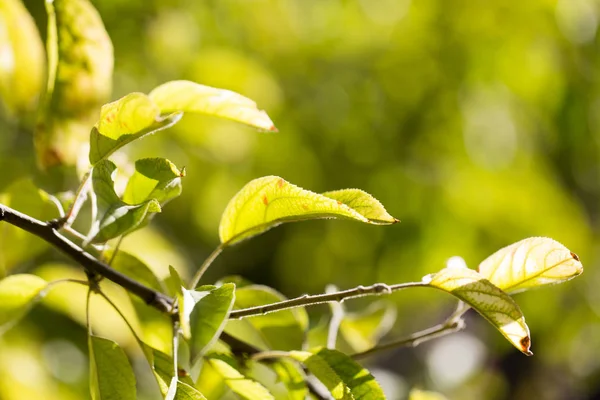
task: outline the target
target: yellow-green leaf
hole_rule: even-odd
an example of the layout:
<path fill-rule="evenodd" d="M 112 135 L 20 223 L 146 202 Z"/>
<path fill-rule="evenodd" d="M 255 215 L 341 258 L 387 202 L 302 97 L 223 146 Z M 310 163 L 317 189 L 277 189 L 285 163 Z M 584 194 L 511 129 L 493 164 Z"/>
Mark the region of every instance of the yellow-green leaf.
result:
<path fill-rule="evenodd" d="M 341 202 L 359 213 L 369 220 L 369 223 L 386 225 L 398 222 L 400 222 L 390 215 L 382 204 L 370 194 L 360 189 L 343 189 L 341 190 L 331 191 L 322 193 L 322 195 Z"/>
<path fill-rule="evenodd" d="M 290 352 L 291 357 L 303 363 L 313 375 L 323 383 L 329 390 L 334 399 L 351 400 L 355 399 L 368 400 L 384 400 L 385 396 L 380 386 L 370 372 L 348 356 L 336 350 L 324 348 L 317 348 L 309 352 L 303 351 L 294 351 Z"/>
<path fill-rule="evenodd" d="M 3 102 L 11 112 L 18 115 L 33 111 L 38 101 L 43 87 L 46 61 L 43 44 L 33 19 L 23 4 L 20 0 L 1 0 L 0 5 L 0 59 L 0 96 Z"/>
<path fill-rule="evenodd" d="M 165 397 L 173 384 L 174 374 L 174 362 L 172 357 L 143 343 L 142 345 L 142 349 L 146 357 L 159 386 L 161 392 Z M 178 382 L 177 384 L 178 388 L 180 384 L 193 385 L 193 380 L 187 375 L 176 377 Z M 184 389 L 182 393 L 187 392 Z"/>
<path fill-rule="evenodd" d="M 217 354 L 211 354 L 207 359 L 207 361 L 221 376 L 224 380 L 227 386 L 242 399 L 253 400 L 269 400 L 274 398 L 270 392 L 263 386 L 259 383 L 241 374 L 236 367 L 235 360 L 229 356 Z"/>
<path fill-rule="evenodd" d="M 180 171 L 173 163 L 164 158 L 146 158 L 135 161 L 135 171 L 129 180 L 123 196 L 123 201 L 129 204 L 138 204 L 150 199 L 155 199 L 162 205 L 180 195 L 182 190 L 181 179 L 185 174 L 185 172 Z"/>
<path fill-rule="evenodd" d="M 501 249 L 483 261 L 478 267 L 479 273 L 504 291 L 514 293 L 544 285 L 560 283 L 571 279 L 583 273 L 583 267 L 577 255 L 555 240 L 542 237 L 533 237 L 520 241 Z"/>
<path fill-rule="evenodd" d="M 221 243 L 229 245 L 259 234 L 282 223 L 314 219 L 333 218 L 354 220 L 374 224 L 392 224 L 399 221 L 390 216 L 386 221 L 378 219 L 372 222 L 366 215 L 361 214 L 367 210 L 367 216 L 374 213 L 371 208 L 356 210 L 338 200 L 306 190 L 292 184 L 277 176 L 268 176 L 253 180 L 241 189 L 231 200 L 224 211 L 219 228 Z M 378 218 L 382 216 L 377 214 Z"/>
<path fill-rule="evenodd" d="M 507 340 L 526 355 L 532 355 L 529 349 L 531 341 L 528 327 L 525 322 L 525 318 L 518 305 L 510 296 L 474 270 L 462 267 L 446 268 L 437 273 L 425 277 L 422 281 L 432 287 L 446 291 L 471 306 L 501 332 Z"/>
<path fill-rule="evenodd" d="M 373 303 L 364 311 L 352 313 L 346 313 L 340 324 L 340 332 L 343 338 L 355 352 L 360 352 L 365 351 L 375 346 L 381 337 L 383 337 L 392 327 L 396 319 L 396 309 L 393 305 L 386 302 Z"/>
<path fill-rule="evenodd" d="M 142 93 L 131 93 L 118 100 L 103 106 L 101 110 L 100 119 L 92 130 L 90 137 L 90 146 L 89 161 L 93 166 L 127 144 L 149 134 L 168 128 L 178 122 L 182 115 L 181 111 L 162 117 L 160 109 L 149 97 Z"/>
<path fill-rule="evenodd" d="M 298 364 L 293 361 L 286 359 L 279 359 L 270 365 L 273 370 L 277 375 L 278 379 L 286 386 L 288 398 L 290 400 L 306 400 L 308 393 L 308 389 L 306 383 L 306 376 Z"/>
<path fill-rule="evenodd" d="M 149 96 L 158 106 L 163 114 L 179 111 L 207 114 L 243 123 L 267 131 L 273 131 L 277 130 L 266 112 L 258 109 L 256 103 L 250 99 L 232 91 L 207 86 L 188 81 L 181 80 L 168 82 L 154 89 Z"/>
<path fill-rule="evenodd" d="M 90 391 L 92 400 L 136 400 L 136 381 L 133 371 L 125 353 L 116 343 L 110 340 L 96 336 L 90 335 L 88 339 L 90 366 Z"/>
<path fill-rule="evenodd" d="M 408 398 L 408 400 L 447 400 L 447 398 L 441 394 L 436 392 L 431 391 L 427 391 L 419 389 L 413 388 L 410 392 Z"/>
<path fill-rule="evenodd" d="M 7 278 L 0 280 L 0 335 L 9 329 L 29 311 L 36 299 L 39 299 L 42 292 L 47 285 L 46 281 L 38 276 L 26 274 L 9 275 Z"/>

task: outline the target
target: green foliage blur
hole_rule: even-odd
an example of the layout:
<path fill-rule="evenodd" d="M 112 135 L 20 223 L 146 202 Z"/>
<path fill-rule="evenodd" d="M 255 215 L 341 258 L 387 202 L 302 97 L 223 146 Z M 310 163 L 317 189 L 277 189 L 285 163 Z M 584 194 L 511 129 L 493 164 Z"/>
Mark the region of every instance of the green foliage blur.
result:
<path fill-rule="evenodd" d="M 453 399 L 590 399 L 600 395 L 600 251 L 600 88 L 597 77 L 600 66 L 600 40 L 597 32 L 600 2 L 593 0 L 468 1 L 354 0 L 173 0 L 95 0 L 115 49 L 113 100 L 133 91 L 147 92 L 164 81 L 179 79 L 230 89 L 254 99 L 272 117 L 280 133 L 261 134 L 243 126 L 207 117 L 188 115 L 172 129 L 152 135 L 117 155 L 122 161 L 155 156 L 166 157 L 187 171 L 182 194 L 145 228 L 126 238 L 121 246 L 147 262 L 161 278 L 167 277 L 169 264 L 190 277 L 218 243 L 219 218 L 230 198 L 247 182 L 260 176 L 277 175 L 302 187 L 318 192 L 350 187 L 362 188 L 378 198 L 401 223 L 387 228 L 342 221 L 320 221 L 284 225 L 224 252 L 203 280 L 210 284 L 226 275 L 237 274 L 257 283 L 273 286 L 287 296 L 323 292 L 327 283 L 346 288 L 378 282 L 395 283 L 417 280 L 444 267 L 448 258 L 459 255 L 473 268 L 495 250 L 529 236 L 551 236 L 578 254 L 587 270 L 575 281 L 515 296 L 532 331 L 534 358 L 521 355 L 481 318 L 467 318 L 468 330 L 412 349 L 399 349 L 365 361 L 392 399 L 404 399 L 412 386 L 438 391 Z M 53 294 L 15 329 L 0 337 L 0 400 L 87 398 L 87 367 L 82 287 L 79 302 L 72 303 L 64 293 Z M 0 119 L 0 193 L 18 179 L 38 175 L 29 123 L 17 124 L 7 110 Z M 386 298 L 398 306 L 398 318 L 387 339 L 402 336 L 442 321 L 453 310 L 450 296 L 417 287 Z M 47 278 L 61 275 L 68 262 L 56 263 L 57 253 L 40 250 L 33 262 L 0 265 L 0 274 L 31 270 Z M 136 346 L 120 319 L 106 307 L 97 317 L 99 333 L 108 332 L 129 352 Z M 44 38 L 46 21 L 43 1 L 24 1 Z M 329 314 L 327 307 L 312 309 L 311 324 L 316 325 Z M 356 300 L 345 303 L 347 309 L 358 312 L 373 301 Z M 145 382 L 140 379 L 140 398 L 153 398 Z M 133 367 L 147 375 L 141 358 Z"/>

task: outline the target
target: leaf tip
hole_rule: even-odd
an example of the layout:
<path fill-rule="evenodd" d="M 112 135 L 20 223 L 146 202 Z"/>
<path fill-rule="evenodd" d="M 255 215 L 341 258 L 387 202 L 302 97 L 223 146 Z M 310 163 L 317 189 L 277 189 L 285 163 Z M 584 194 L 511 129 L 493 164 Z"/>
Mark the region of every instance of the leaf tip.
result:
<path fill-rule="evenodd" d="M 392 224 L 400 223 L 401 221 L 399 219 L 395 218 L 393 218 Z"/>
<path fill-rule="evenodd" d="M 575 253 L 574 252 L 570 252 L 570 254 L 572 257 L 574 259 L 579 262 L 580 262 L 579 256 Z"/>
<path fill-rule="evenodd" d="M 533 356 L 533 352 L 530 351 L 531 340 L 529 336 L 524 336 L 519 342 L 521 349 L 520 349 L 525 355 L 529 356 Z"/>

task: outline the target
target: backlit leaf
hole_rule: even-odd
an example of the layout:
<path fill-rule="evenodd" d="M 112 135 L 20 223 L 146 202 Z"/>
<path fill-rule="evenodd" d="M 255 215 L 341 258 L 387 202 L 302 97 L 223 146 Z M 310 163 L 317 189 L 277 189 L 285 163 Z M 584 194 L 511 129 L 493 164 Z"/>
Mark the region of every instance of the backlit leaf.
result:
<path fill-rule="evenodd" d="M 381 337 L 387 333 L 392 327 L 396 319 L 396 308 L 392 305 L 386 302 L 379 302 L 371 304 L 368 308 L 361 312 L 351 313 L 346 313 L 340 325 L 340 332 L 343 338 L 352 348 L 354 352 L 361 352 L 369 349 L 375 346 Z"/>
<path fill-rule="evenodd" d="M 472 307 L 500 331 L 507 340 L 526 355 L 532 355 L 529 349 L 531 340 L 528 327 L 525 322 L 525 318 L 518 305 L 511 297 L 475 271 L 468 268 L 459 267 L 457 268 L 446 268 L 437 273 L 427 276 L 423 279 L 424 283 L 452 294 Z"/>
<path fill-rule="evenodd" d="M 156 213 L 161 211 L 160 203 L 153 199 L 148 200 L 136 205 L 131 205 L 127 204 L 120 199 L 114 189 L 114 183 L 112 179 L 112 174 L 117 167 L 109 160 L 104 160 L 93 168 L 92 179 L 93 190 L 97 198 L 98 219 L 94 224 L 87 239 L 94 243 L 101 243 L 113 238 L 127 234 L 143 226 L 147 218 L 149 213 Z"/>
<path fill-rule="evenodd" d="M 89 160 L 93 166 L 127 144 L 149 134 L 171 127 L 181 118 L 182 113 L 175 113 L 162 117 L 160 108 L 155 104 L 144 93 L 131 93 L 118 100 L 103 106 L 101 110 L 100 118 L 91 132 Z"/>
<path fill-rule="evenodd" d="M 135 161 L 135 172 L 129 180 L 123 196 L 123 201 L 129 204 L 139 204 L 147 200 L 154 199 L 163 205 L 170 200 L 180 195 L 182 190 L 181 183 L 181 179 L 184 173 L 177 168 L 173 163 L 166 159 L 162 158 L 147 158 Z"/>
<path fill-rule="evenodd" d="M 305 400 L 308 393 L 306 382 L 306 377 L 303 371 L 296 363 L 286 359 L 280 359 L 271 364 L 271 368 L 275 371 L 279 380 L 286 386 L 288 398 L 290 400 Z"/>
<path fill-rule="evenodd" d="M 133 255 L 122 250 L 119 250 L 113 259 L 113 252 L 109 250 L 106 254 L 107 259 L 112 259 L 111 267 L 116 270 L 126 275 L 142 284 L 162 293 L 163 289 L 161 283 L 152 270 L 143 262 Z"/>
<path fill-rule="evenodd" d="M 275 176 L 269 176 L 253 180 L 241 189 L 231 200 L 224 211 L 219 228 L 220 239 L 223 244 L 232 244 L 259 234 L 282 223 L 314 219 L 333 218 L 354 220 L 374 224 L 392 224 L 398 221 L 392 217 L 383 217 L 380 212 L 366 206 L 364 201 L 359 202 L 347 194 L 339 196 L 361 205 L 361 210 L 356 210 L 338 200 L 303 189 Z M 372 222 L 366 215 L 375 215 L 378 219 Z M 372 204 L 381 204 L 373 199 Z M 385 221 L 379 218 L 387 218 Z"/>
<path fill-rule="evenodd" d="M 236 296 L 234 283 L 226 283 L 220 287 L 212 290 L 197 301 L 190 315 L 190 330 L 191 334 L 190 345 L 190 353 L 191 365 L 194 365 L 200 356 L 204 354 L 217 340 L 227 322 L 227 318 L 232 307 Z"/>
<path fill-rule="evenodd" d="M 25 315 L 33 305 L 35 301 L 40 299 L 40 294 L 47 285 L 46 281 L 38 276 L 26 274 L 12 275 L 0 280 L 0 335 L 9 329 Z"/>
<path fill-rule="evenodd" d="M 542 237 L 533 237 L 520 241 L 501 249 L 483 261 L 478 267 L 479 273 L 501 289 L 509 293 L 514 293 L 544 285 L 560 283 L 571 279 L 583 273 L 583 267 L 577 255 L 555 240 Z"/>
<path fill-rule="evenodd" d="M 88 336 L 90 366 L 90 391 L 93 400 L 136 400 L 136 381 L 133 371 L 125 353 L 116 343 L 110 340 L 92 335 Z"/>
<path fill-rule="evenodd" d="M 400 222 L 389 214 L 381 203 L 371 195 L 364 191 L 359 189 L 344 189 L 340 190 L 332 191 L 322 193 L 322 195 L 341 202 L 359 213 L 369 220 L 370 223 L 387 225 L 393 223 Z"/>
<path fill-rule="evenodd" d="M 145 355 L 159 386 L 161 393 L 166 396 L 171 386 L 174 375 L 174 362 L 172 357 L 143 343 L 142 347 Z M 181 384 L 193 385 L 193 382 L 189 376 L 178 376 L 178 386 Z"/>
<path fill-rule="evenodd" d="M 211 354 L 207 359 L 207 361 L 221 376 L 229 388 L 242 399 L 253 400 L 265 400 L 274 399 L 270 392 L 263 386 L 259 383 L 241 374 L 236 367 L 235 360 L 229 356 L 216 354 Z"/>
<path fill-rule="evenodd" d="M 188 81 L 181 80 L 168 82 L 154 89 L 149 96 L 158 106 L 163 114 L 179 111 L 207 114 L 243 123 L 263 130 L 272 131 L 277 130 L 265 111 L 259 110 L 255 102 L 237 93 L 228 90 L 215 88 Z"/>
<path fill-rule="evenodd" d="M 316 348 L 310 352 L 302 351 L 292 351 L 291 356 L 298 361 L 302 362 L 314 376 L 322 382 L 329 390 L 334 399 L 338 399 L 349 400 L 353 399 L 370 400 L 379 400 L 386 399 L 383 391 L 375 379 L 370 372 L 346 355 L 338 351 L 325 348 Z"/>

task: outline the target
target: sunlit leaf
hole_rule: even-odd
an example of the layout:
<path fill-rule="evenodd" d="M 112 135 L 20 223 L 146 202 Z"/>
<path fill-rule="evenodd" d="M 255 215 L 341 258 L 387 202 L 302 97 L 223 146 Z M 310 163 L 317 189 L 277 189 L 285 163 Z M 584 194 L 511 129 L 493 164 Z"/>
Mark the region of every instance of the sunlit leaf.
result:
<path fill-rule="evenodd" d="M 129 180 L 122 198 L 125 203 L 132 204 L 139 204 L 147 200 L 154 199 L 163 205 L 170 200 L 180 195 L 182 190 L 181 183 L 181 179 L 184 173 L 177 168 L 173 163 L 166 159 L 162 158 L 147 158 L 135 161 L 135 172 Z"/>
<path fill-rule="evenodd" d="M 279 312 L 245 319 L 241 321 L 230 321 L 226 330 L 229 333 L 245 341 L 249 339 L 245 330 L 238 328 L 242 324 L 248 324 L 259 332 L 261 338 L 269 349 L 284 350 L 292 350 L 301 348 L 305 338 L 305 333 L 308 326 L 308 316 L 304 308 L 293 308 L 295 309 L 283 310 Z M 269 287 L 261 285 L 249 285 L 236 289 L 236 294 L 235 309 L 239 309 L 252 307 L 279 302 L 287 299 L 282 294 Z M 245 337 L 240 337 L 240 333 Z"/>
<path fill-rule="evenodd" d="M 169 392 L 165 398 L 165 400 L 207 400 L 197 389 L 190 385 L 180 381 L 176 378 L 173 378 L 171 385 L 169 389 Z"/>
<path fill-rule="evenodd" d="M 317 348 L 310 352 L 300 351 L 292 351 L 291 356 L 295 359 L 303 363 L 313 375 L 323 383 L 329 390 L 334 399 L 340 399 L 349 400 L 353 399 L 370 400 L 379 400 L 386 399 L 383 391 L 373 376 L 364 368 L 345 354 L 338 351 L 324 348 Z"/>
<path fill-rule="evenodd" d="M 361 352 L 369 349 L 375 346 L 381 337 L 387 333 L 392 327 L 396 319 L 396 308 L 392 305 L 386 302 L 379 302 L 371 304 L 368 308 L 361 312 L 351 313 L 346 313 L 340 325 L 340 332 L 345 341 L 350 345 L 355 352 Z"/>
<path fill-rule="evenodd" d="M 112 175 L 116 167 L 110 160 L 104 160 L 93 168 L 92 181 L 93 189 L 97 198 L 98 218 L 95 222 L 89 235 L 89 240 L 94 243 L 101 243 L 113 238 L 127 234 L 143 226 L 147 218 L 149 213 L 156 213 L 161 211 L 160 205 L 157 200 L 151 199 L 136 205 L 130 205 L 123 202 L 115 193 Z"/>
<path fill-rule="evenodd" d="M 143 350 L 146 357 L 159 386 L 161 393 L 166 396 L 171 386 L 174 375 L 174 362 L 172 357 L 145 344 L 143 346 Z M 183 383 L 189 385 L 193 385 L 193 382 L 189 376 L 180 376 L 179 373 L 177 378 L 179 383 Z"/>
<path fill-rule="evenodd" d="M 529 349 L 531 341 L 528 327 L 525 322 L 525 318 L 518 305 L 511 297 L 475 271 L 468 268 L 459 267 L 457 268 L 446 268 L 437 273 L 427 276 L 423 279 L 424 283 L 452 294 L 472 307 L 500 331 L 507 340 L 526 355 L 532 355 Z"/>
<path fill-rule="evenodd" d="M 118 100 L 102 106 L 100 119 L 92 130 L 90 137 L 90 146 L 89 161 L 93 166 L 127 144 L 149 134 L 168 128 L 178 122 L 183 113 L 174 113 L 163 117 L 158 106 L 143 93 L 131 93 Z"/>
<path fill-rule="evenodd" d="M 163 114 L 179 111 L 207 114 L 243 123 L 263 130 L 272 131 L 277 130 L 266 112 L 258 109 L 255 102 L 239 94 L 228 90 L 215 88 L 188 81 L 171 81 L 159 86 L 148 95 L 158 106 Z"/>
<path fill-rule="evenodd" d="M 327 218 L 334 218 L 354 220 L 374 224 L 392 224 L 398 221 L 392 217 L 384 221 L 378 207 L 370 208 L 365 206 L 364 196 L 360 202 L 353 200 L 352 196 L 341 195 L 361 205 L 361 210 L 355 210 L 341 201 L 308 191 L 287 182 L 281 178 L 273 175 L 253 180 L 241 189 L 231 200 L 224 211 L 219 228 L 221 242 L 225 244 L 232 244 L 259 234 L 282 223 L 287 222 Z M 369 215 L 374 215 L 379 219 L 372 221 L 362 213 Z M 369 205 L 381 204 L 374 199 Z"/>
<path fill-rule="evenodd" d="M 228 356 L 215 354 L 211 354 L 207 359 L 207 361 L 221 376 L 224 380 L 227 386 L 242 399 L 253 400 L 264 400 L 275 399 L 267 389 L 259 383 L 242 375 L 238 370 L 234 359 Z"/>
<path fill-rule="evenodd" d="M 4 279 L 0 280 L 0 335 L 10 328 L 17 322 L 29 311 L 35 301 L 40 299 L 40 294 L 47 285 L 47 282 L 43 279 L 34 275 L 24 274 L 10 275 Z"/>
<path fill-rule="evenodd" d="M 501 249 L 483 261 L 478 267 L 479 273 L 501 289 L 509 293 L 514 293 L 544 285 L 560 283 L 571 279 L 583 273 L 583 267 L 577 255 L 555 240 L 542 237 L 533 237 L 520 241 Z"/>
<path fill-rule="evenodd" d="M 371 195 L 364 191 L 359 189 L 344 189 L 340 190 L 332 191 L 322 193 L 322 195 L 342 203 L 356 211 L 369 220 L 370 223 L 386 225 L 399 222 L 398 220 L 391 216 L 380 202 Z"/>
<path fill-rule="evenodd" d="M 38 101 L 44 83 L 45 57 L 43 45 L 34 20 L 20 0 L 2 0 L 0 4 L 0 53 L 2 60 L 0 64 L 0 97 L 9 110 L 16 115 L 33 111 Z"/>
<path fill-rule="evenodd" d="M 75 165 L 81 153 L 82 147 L 88 142 L 90 127 L 97 118 L 99 107 L 109 99 L 112 88 L 113 56 L 113 47 L 99 14 L 88 0 L 55 0 L 45 2 L 48 13 L 47 49 L 49 61 L 48 89 L 44 109 L 40 116 L 35 134 L 35 142 L 40 164 L 44 167 L 59 165 Z"/>
<path fill-rule="evenodd" d="M 288 398 L 290 400 L 305 400 L 308 393 L 306 382 L 306 376 L 300 367 L 294 362 L 284 359 L 280 359 L 271 364 L 271 368 L 275 371 L 279 380 L 286 386 Z"/>
<path fill-rule="evenodd" d="M 125 353 L 116 343 L 110 340 L 92 335 L 88 337 L 90 365 L 90 391 L 93 400 L 136 400 L 136 381 L 133 371 Z"/>
<path fill-rule="evenodd" d="M 220 287 L 212 290 L 206 295 L 201 297 L 194 306 L 190 316 L 190 330 L 191 334 L 190 345 L 190 354 L 191 364 L 194 365 L 200 356 L 204 354 L 216 342 L 226 323 L 228 315 L 232 308 L 236 296 L 234 283 L 226 283 Z"/>

